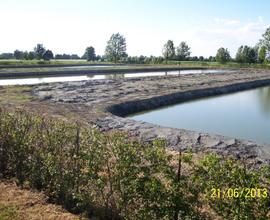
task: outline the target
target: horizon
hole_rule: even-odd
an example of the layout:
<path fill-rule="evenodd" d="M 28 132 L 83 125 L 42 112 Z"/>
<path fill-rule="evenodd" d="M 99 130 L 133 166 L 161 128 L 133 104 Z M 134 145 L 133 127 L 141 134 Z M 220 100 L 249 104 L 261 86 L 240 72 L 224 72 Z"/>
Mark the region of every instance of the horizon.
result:
<path fill-rule="evenodd" d="M 74 54 L 83 55 L 86 47 L 93 46 L 97 55 L 103 55 L 107 42 L 112 34 L 118 32 L 126 38 L 128 55 L 133 56 L 161 56 L 163 46 L 167 40 L 172 39 L 176 48 L 181 41 L 186 41 L 191 48 L 191 56 L 202 56 L 207 57 L 215 55 L 218 48 L 223 47 L 228 49 L 233 57 L 241 45 L 255 46 L 265 31 L 270 25 L 270 17 L 268 10 L 270 3 L 264 0 L 259 3 L 250 0 L 246 1 L 242 0 L 235 2 L 231 0 L 224 2 L 207 0 L 197 5 L 195 0 L 187 2 L 173 0 L 165 1 L 121 0 L 110 1 L 100 0 L 79 0 L 75 2 L 59 0 L 55 1 L 49 0 L 45 2 L 41 1 L 27 0 L 23 2 L 11 0 L 1 2 L 0 18 L 3 22 L 0 46 L 0 53 L 12 52 L 17 49 L 24 51 L 31 51 L 37 43 L 41 43 L 48 49 L 52 50 L 54 54 Z"/>

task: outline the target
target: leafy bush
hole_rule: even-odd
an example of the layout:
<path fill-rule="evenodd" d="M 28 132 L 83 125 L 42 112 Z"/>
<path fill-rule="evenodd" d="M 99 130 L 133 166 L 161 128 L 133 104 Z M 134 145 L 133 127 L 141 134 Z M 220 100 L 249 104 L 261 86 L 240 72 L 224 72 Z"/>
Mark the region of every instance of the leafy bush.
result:
<path fill-rule="evenodd" d="M 198 181 L 202 184 L 202 188 L 205 194 L 208 196 L 207 201 L 209 204 L 218 214 L 226 219 L 268 219 L 267 215 L 269 211 L 270 200 L 268 195 L 262 195 L 263 192 L 270 193 L 269 171 L 269 167 L 263 167 L 256 169 L 247 168 L 247 164 L 244 162 L 237 161 L 231 158 L 225 159 L 219 156 L 211 154 L 204 157 L 195 167 L 195 173 L 196 181 Z M 220 198 L 216 198 L 211 195 L 219 189 Z M 250 195 L 250 191 L 255 191 L 258 195 L 254 196 Z"/>
<path fill-rule="evenodd" d="M 32 115 L 21 110 L 11 112 L 0 108 L 0 175 L 5 178 L 16 177 L 19 184 L 42 190 L 48 195 L 51 201 L 61 204 L 74 213 L 85 213 L 89 216 L 97 216 L 101 219 L 197 219 L 212 218 L 206 213 L 201 211 L 206 205 L 210 212 L 214 212 L 216 216 L 221 216 L 225 218 L 250 219 L 265 219 L 269 210 L 269 197 L 248 199 L 244 198 L 214 200 L 209 195 L 210 188 L 269 187 L 269 174 L 265 169 L 249 170 L 242 164 L 232 159 L 223 159 L 215 155 L 208 155 L 200 160 L 194 160 L 191 153 L 172 153 L 167 151 L 164 141 L 156 140 L 151 143 L 143 144 L 125 134 L 117 132 L 105 134 L 94 128 L 88 129 L 74 123 L 69 123 L 54 119 Z"/>

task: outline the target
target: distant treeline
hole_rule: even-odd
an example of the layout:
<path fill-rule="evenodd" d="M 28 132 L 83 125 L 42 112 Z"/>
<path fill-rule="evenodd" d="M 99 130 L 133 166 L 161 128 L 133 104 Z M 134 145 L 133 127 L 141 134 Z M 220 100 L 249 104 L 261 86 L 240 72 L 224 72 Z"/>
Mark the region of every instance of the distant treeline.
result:
<path fill-rule="evenodd" d="M 232 58 L 228 49 L 222 47 L 218 49 L 216 55 L 208 57 L 198 56 L 191 56 L 191 49 L 186 42 L 182 41 L 177 47 L 174 46 L 174 42 L 172 40 L 168 40 L 164 45 L 162 49 L 162 56 L 129 56 L 126 52 L 126 38 L 118 33 L 112 35 L 107 43 L 104 55 L 96 55 L 94 46 L 90 46 L 86 48 L 84 53 L 81 57 L 76 54 L 56 54 L 55 57 L 51 50 L 46 50 L 42 44 L 37 44 L 33 51 L 25 51 L 15 50 L 14 53 L 4 53 L 0 54 L 0 59 L 11 59 L 26 60 L 41 59 L 45 60 L 56 59 L 83 59 L 89 61 L 107 61 L 117 63 L 117 62 L 133 64 L 159 64 L 170 61 L 201 61 L 225 63 L 231 61 L 239 63 L 268 63 L 270 60 L 270 28 L 268 28 L 256 45 L 252 47 L 247 45 L 240 46 L 234 59 Z"/>

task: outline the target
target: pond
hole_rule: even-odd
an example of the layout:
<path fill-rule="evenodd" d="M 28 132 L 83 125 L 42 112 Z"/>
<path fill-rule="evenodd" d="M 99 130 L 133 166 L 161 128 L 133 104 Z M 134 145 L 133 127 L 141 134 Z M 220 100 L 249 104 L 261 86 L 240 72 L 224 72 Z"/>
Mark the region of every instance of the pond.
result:
<path fill-rule="evenodd" d="M 180 103 L 176 105 L 166 107 L 129 116 L 129 118 L 152 123 L 167 127 L 180 128 L 201 132 L 216 134 L 243 139 L 253 140 L 259 143 L 266 143 L 270 144 L 270 86 L 224 95 L 198 99 L 196 100 Z"/>
<path fill-rule="evenodd" d="M 60 82 L 79 81 L 88 80 L 107 79 L 130 78 L 137 77 L 158 76 L 173 75 L 192 74 L 213 73 L 213 74 L 217 73 L 232 72 L 232 70 L 211 69 L 213 70 L 190 70 L 172 71 L 164 72 L 166 71 L 154 72 L 130 73 L 122 74 L 124 73 L 106 74 L 98 74 L 96 75 L 94 74 L 70 76 L 63 76 L 41 77 L 25 77 L 4 79 L 0 79 L 0 85 L 28 85 L 44 83 Z"/>

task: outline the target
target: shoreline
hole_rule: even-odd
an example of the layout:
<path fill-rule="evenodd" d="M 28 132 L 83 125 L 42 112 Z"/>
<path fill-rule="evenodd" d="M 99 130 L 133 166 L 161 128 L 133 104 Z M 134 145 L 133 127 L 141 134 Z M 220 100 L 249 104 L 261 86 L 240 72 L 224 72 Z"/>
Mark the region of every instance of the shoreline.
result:
<path fill-rule="evenodd" d="M 180 92 L 174 93 L 167 95 L 162 96 L 154 97 L 150 99 L 142 100 L 138 100 L 126 102 L 114 105 L 108 106 L 106 110 L 114 115 L 122 117 L 128 116 L 128 115 L 148 110 L 153 110 L 158 108 L 175 104 L 183 103 L 187 101 L 191 101 L 202 98 L 209 97 L 213 97 L 221 95 L 229 94 L 242 91 L 253 89 L 270 85 L 270 79 L 266 80 L 261 80 L 250 82 L 241 83 L 223 86 L 221 87 L 202 89 L 194 90 L 186 92 Z"/>
<path fill-rule="evenodd" d="M 127 132 L 143 141 L 150 141 L 157 138 L 165 138 L 168 147 L 177 150 L 180 148 L 184 150 L 190 148 L 197 152 L 215 152 L 222 155 L 232 155 L 238 158 L 252 159 L 260 163 L 270 163 L 270 144 L 262 144 L 247 140 L 241 140 L 236 138 L 213 134 L 204 133 L 182 129 L 169 128 L 121 117 L 136 112 L 155 108 L 198 98 L 229 93 L 246 90 L 263 86 L 270 85 L 270 71 L 264 70 L 239 70 L 235 73 L 209 74 L 194 74 L 178 76 L 165 76 L 110 80 L 100 80 L 64 83 L 53 83 L 45 85 L 39 85 L 34 88 L 34 94 L 42 101 L 47 103 L 62 104 L 75 108 L 80 105 L 81 116 L 83 117 L 83 111 L 91 113 L 93 118 L 84 119 L 93 122 L 102 130 L 107 131 L 116 129 Z"/>

